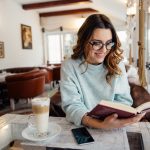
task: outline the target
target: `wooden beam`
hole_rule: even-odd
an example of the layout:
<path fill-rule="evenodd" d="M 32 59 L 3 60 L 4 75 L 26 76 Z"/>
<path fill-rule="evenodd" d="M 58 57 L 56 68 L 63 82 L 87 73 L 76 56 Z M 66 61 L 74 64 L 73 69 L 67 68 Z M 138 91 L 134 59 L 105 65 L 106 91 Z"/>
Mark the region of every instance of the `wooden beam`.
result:
<path fill-rule="evenodd" d="M 61 0 L 57 1 L 53 1 L 45 2 L 36 3 L 26 4 L 22 5 L 22 8 L 26 10 L 37 9 L 43 8 L 54 7 L 67 5 L 80 3 L 87 2 L 93 2 L 90 0 Z"/>
<path fill-rule="evenodd" d="M 64 15 L 79 14 L 88 13 L 92 13 L 99 12 L 95 10 L 90 8 L 85 8 L 83 9 L 76 9 L 72 10 L 60 11 L 51 12 L 41 13 L 39 15 L 40 17 L 44 17 L 59 16 Z"/>

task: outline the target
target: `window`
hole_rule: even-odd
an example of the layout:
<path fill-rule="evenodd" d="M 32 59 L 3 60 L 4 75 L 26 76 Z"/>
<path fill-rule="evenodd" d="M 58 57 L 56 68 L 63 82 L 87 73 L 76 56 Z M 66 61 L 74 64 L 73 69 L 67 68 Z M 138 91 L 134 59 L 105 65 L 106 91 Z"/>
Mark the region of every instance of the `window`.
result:
<path fill-rule="evenodd" d="M 54 63 L 60 63 L 61 61 L 61 43 L 62 45 L 61 40 L 61 35 L 49 35 L 48 38 L 48 61 L 53 64 Z"/>
<path fill-rule="evenodd" d="M 47 34 L 47 44 L 48 54 L 47 59 L 50 64 L 56 64 L 60 63 L 65 59 L 71 56 L 72 52 L 72 48 L 74 45 L 76 41 L 76 37 L 75 33 L 56 33 L 52 34 Z"/>
<path fill-rule="evenodd" d="M 126 50 L 124 49 L 126 49 L 127 41 L 127 36 L 126 31 L 117 31 L 117 34 L 120 40 L 122 49 Z"/>
<path fill-rule="evenodd" d="M 146 52 L 146 56 L 145 59 L 146 57 L 146 62 L 150 63 L 150 29 L 147 29 L 146 31 L 145 44 Z M 149 28 L 150 28 L 150 27 L 149 26 Z"/>
<path fill-rule="evenodd" d="M 130 45 L 126 42 L 129 42 L 127 40 L 127 36 L 126 31 L 117 31 L 117 34 L 121 43 L 121 49 L 125 50 L 124 51 L 124 56 L 126 60 L 129 56 L 129 49 L 128 45 Z"/>

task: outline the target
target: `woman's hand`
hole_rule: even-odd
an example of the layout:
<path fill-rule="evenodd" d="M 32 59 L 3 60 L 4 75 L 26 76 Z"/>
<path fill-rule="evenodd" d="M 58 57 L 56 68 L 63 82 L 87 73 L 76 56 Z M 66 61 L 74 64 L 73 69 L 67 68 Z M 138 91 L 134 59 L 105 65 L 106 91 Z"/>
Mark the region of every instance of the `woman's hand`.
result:
<path fill-rule="evenodd" d="M 143 114 L 138 114 L 135 116 L 131 118 L 123 119 L 118 119 L 118 115 L 117 114 L 113 114 L 104 119 L 104 121 L 97 119 L 95 119 L 86 115 L 84 115 L 84 117 L 82 119 L 82 124 L 89 127 L 98 128 L 108 129 L 119 128 L 135 123 L 140 121 L 145 114 L 146 113 L 141 113 Z"/>
<path fill-rule="evenodd" d="M 118 119 L 118 115 L 116 114 L 111 115 L 106 118 L 105 119 L 102 123 L 103 127 L 106 129 L 118 128 L 126 126 L 140 121 L 145 114 L 146 113 L 141 113 L 143 114 L 138 114 L 135 116 L 130 118 L 124 119 Z"/>

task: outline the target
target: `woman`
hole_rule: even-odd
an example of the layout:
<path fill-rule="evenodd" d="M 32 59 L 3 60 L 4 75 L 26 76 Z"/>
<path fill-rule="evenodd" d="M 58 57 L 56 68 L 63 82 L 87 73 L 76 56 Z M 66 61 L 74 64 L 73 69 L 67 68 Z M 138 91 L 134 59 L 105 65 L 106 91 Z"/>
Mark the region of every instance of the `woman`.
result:
<path fill-rule="evenodd" d="M 130 95 L 130 87 L 129 87 L 125 69 L 124 65 L 121 61 L 123 57 L 122 56 L 122 51 L 120 48 L 120 43 L 118 37 L 114 28 L 109 18 L 104 15 L 100 14 L 94 14 L 89 16 L 79 30 L 77 35 L 78 35 L 77 43 L 73 50 L 73 54 L 71 58 L 67 60 L 62 64 L 61 71 L 61 87 L 62 107 L 66 114 L 66 118 L 71 122 L 77 125 L 83 125 L 96 128 L 103 128 L 105 129 L 118 128 L 137 122 L 144 116 L 144 114 L 136 115 L 135 117 L 126 119 L 118 119 L 117 114 L 113 114 L 104 119 L 103 121 L 87 116 L 87 113 L 95 107 L 102 99 L 122 103 L 128 105 L 132 105 L 132 99 Z"/>

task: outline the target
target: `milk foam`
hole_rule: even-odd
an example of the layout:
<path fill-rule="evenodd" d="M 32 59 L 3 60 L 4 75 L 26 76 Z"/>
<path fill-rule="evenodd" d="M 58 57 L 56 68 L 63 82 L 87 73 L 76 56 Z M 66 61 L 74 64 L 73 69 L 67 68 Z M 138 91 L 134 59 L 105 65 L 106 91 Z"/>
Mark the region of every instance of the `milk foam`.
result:
<path fill-rule="evenodd" d="M 36 98 L 32 99 L 32 105 L 36 105 L 45 106 L 49 106 L 49 102 L 50 102 L 48 97 L 39 97 L 41 98 Z"/>
<path fill-rule="evenodd" d="M 37 127 L 38 132 L 43 133 L 48 131 L 48 123 L 49 117 L 49 113 L 42 113 L 44 114 L 40 114 L 36 115 L 36 119 Z"/>

